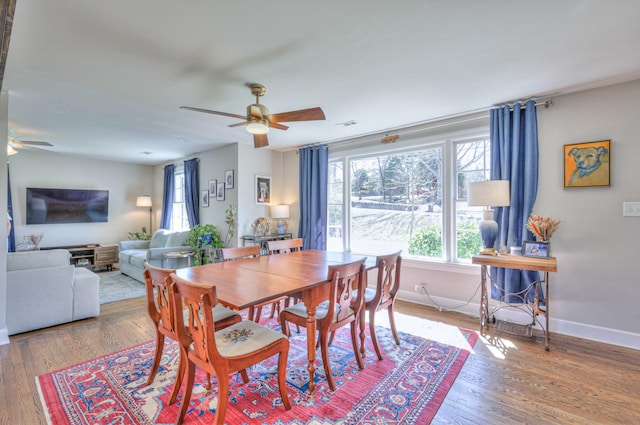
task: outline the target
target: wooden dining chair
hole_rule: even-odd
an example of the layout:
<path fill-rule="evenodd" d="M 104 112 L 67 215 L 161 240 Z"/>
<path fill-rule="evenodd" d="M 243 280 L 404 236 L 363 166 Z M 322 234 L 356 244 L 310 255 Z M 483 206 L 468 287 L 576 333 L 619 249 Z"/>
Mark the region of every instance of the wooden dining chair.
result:
<path fill-rule="evenodd" d="M 270 255 L 275 254 L 281 254 L 293 252 L 297 251 L 302 249 L 303 243 L 303 238 L 296 238 L 294 239 L 289 239 L 269 241 L 267 243 L 267 250 Z"/>
<path fill-rule="evenodd" d="M 394 305 L 396 296 L 400 286 L 401 262 L 402 262 L 401 251 L 392 254 L 377 256 L 376 261 L 377 277 L 375 289 L 367 288 L 364 295 L 364 307 L 362 311 L 362 322 L 364 325 L 364 316 L 367 311 L 369 314 L 369 322 L 370 334 L 374 348 L 379 360 L 383 359 L 375 329 L 375 313 L 384 309 L 388 311 L 390 326 L 396 344 L 400 346 L 400 342 L 397 332 L 394 317 Z M 361 350 L 362 355 L 365 356 L 365 349 L 362 345 Z"/>
<path fill-rule="evenodd" d="M 244 320 L 221 330 L 215 331 L 212 310 L 218 303 L 215 287 L 179 278 L 173 273 L 169 279 L 169 288 L 174 300 L 174 306 L 183 303 L 187 306 L 188 314 L 186 321 L 177 313 L 177 330 L 184 349 L 187 353 L 186 372 L 187 379 L 181 408 L 176 424 L 181 425 L 189 407 L 194 381 L 196 366 L 217 377 L 218 387 L 218 396 L 214 424 L 223 425 L 228 405 L 229 387 L 229 376 L 232 372 L 240 371 L 245 385 L 249 380 L 245 369 L 277 354 L 278 358 L 278 385 L 282 402 L 286 410 L 290 410 L 291 406 L 286 387 L 286 370 L 289 348 L 289 340 L 285 335 L 249 320 Z"/>
<path fill-rule="evenodd" d="M 158 370 L 164 346 L 165 336 L 180 343 L 175 322 L 174 311 L 182 311 L 181 306 L 174 309 L 173 300 L 169 293 L 167 285 L 167 279 L 175 270 L 156 267 L 145 262 L 145 270 L 144 275 L 145 281 L 148 313 L 155 326 L 156 334 L 156 346 L 152 366 L 147 381 L 147 386 L 152 383 Z M 217 329 L 222 329 L 242 320 L 241 316 L 236 312 L 220 305 L 213 310 L 213 317 Z M 186 353 L 181 353 L 175 385 L 169 400 L 169 405 L 174 403 L 179 391 L 185 366 Z"/>
<path fill-rule="evenodd" d="M 360 318 L 360 312 L 363 307 L 363 296 L 366 280 L 365 257 L 361 260 L 346 264 L 329 266 L 328 273 L 330 280 L 330 295 L 329 300 L 322 303 L 317 307 L 316 316 L 316 325 L 319 335 L 319 341 L 325 373 L 331 390 L 336 391 L 335 383 L 331 372 L 328 351 L 330 336 L 334 331 L 349 324 L 351 329 L 352 344 L 357 363 L 360 370 L 364 368 L 358 342 L 358 333 Z M 307 313 L 305 303 L 299 303 L 282 310 L 280 316 L 282 332 L 290 336 L 289 322 L 306 328 L 307 322 Z"/>

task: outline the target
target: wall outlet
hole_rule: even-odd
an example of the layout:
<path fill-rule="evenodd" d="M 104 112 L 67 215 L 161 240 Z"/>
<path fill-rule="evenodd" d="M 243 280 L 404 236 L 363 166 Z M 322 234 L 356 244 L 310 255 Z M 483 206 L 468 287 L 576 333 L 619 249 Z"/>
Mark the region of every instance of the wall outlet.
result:
<path fill-rule="evenodd" d="M 415 284 L 414 288 L 415 292 L 417 292 L 422 293 L 424 289 L 425 284 L 419 283 L 417 284 Z"/>

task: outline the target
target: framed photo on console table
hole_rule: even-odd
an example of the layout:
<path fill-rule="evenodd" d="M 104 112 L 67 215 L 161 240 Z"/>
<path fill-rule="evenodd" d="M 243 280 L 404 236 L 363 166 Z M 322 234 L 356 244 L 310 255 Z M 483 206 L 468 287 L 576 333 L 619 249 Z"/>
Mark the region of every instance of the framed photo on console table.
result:
<path fill-rule="evenodd" d="M 527 257 L 538 258 L 550 258 L 550 246 L 549 242 L 525 241 L 523 243 L 523 256 Z"/>

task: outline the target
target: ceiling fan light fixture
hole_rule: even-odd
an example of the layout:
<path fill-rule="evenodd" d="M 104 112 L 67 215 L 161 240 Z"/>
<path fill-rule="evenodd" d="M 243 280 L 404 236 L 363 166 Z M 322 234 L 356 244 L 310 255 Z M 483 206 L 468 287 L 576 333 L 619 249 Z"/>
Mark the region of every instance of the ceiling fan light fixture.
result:
<path fill-rule="evenodd" d="M 254 119 L 256 120 L 251 120 L 247 122 L 246 129 L 249 133 L 254 134 L 267 134 L 269 130 L 268 121 L 264 119 Z"/>

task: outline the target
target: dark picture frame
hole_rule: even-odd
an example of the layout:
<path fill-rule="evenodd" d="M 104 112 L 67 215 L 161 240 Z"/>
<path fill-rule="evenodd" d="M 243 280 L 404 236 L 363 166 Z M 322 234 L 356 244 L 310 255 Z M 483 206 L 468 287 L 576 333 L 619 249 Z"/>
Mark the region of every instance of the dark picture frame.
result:
<path fill-rule="evenodd" d="M 270 203 L 271 195 L 271 177 L 266 176 L 262 176 L 256 175 L 255 178 L 254 191 L 255 189 L 254 197 L 256 205 L 267 205 Z"/>
<path fill-rule="evenodd" d="M 217 185 L 216 199 L 219 201 L 224 201 L 225 199 L 225 182 L 218 182 Z"/>
<path fill-rule="evenodd" d="M 527 241 L 523 241 L 523 251 L 522 255 L 526 257 L 537 258 L 550 258 L 550 242 Z"/>
<path fill-rule="evenodd" d="M 209 198 L 214 198 L 216 197 L 217 189 L 217 179 L 213 179 L 208 181 L 208 184 Z"/>
<path fill-rule="evenodd" d="M 564 145 L 564 188 L 610 186 L 610 164 L 611 140 L 602 140 L 600 141 L 570 144 Z"/>
<path fill-rule="evenodd" d="M 233 189 L 234 187 L 234 170 L 232 169 L 230 170 L 226 170 L 225 173 L 225 180 L 224 178 L 225 185 L 225 189 Z"/>

